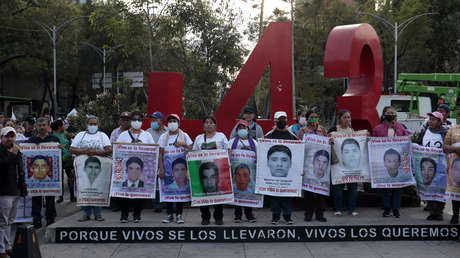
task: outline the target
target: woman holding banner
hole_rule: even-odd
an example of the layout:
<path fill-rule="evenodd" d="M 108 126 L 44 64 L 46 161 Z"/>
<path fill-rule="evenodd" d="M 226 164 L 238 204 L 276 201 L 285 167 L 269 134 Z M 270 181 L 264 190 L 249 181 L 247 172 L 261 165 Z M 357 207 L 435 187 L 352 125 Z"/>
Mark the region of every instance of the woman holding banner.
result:
<path fill-rule="evenodd" d="M 188 181 L 187 180 L 187 170 L 185 158 L 176 158 L 169 167 L 166 167 L 166 163 L 164 162 L 165 152 L 165 148 L 169 152 L 174 151 L 176 157 L 178 152 L 183 153 L 192 149 L 192 141 L 188 134 L 179 129 L 180 117 L 176 114 L 171 114 L 167 116 L 167 125 L 168 131 L 162 134 L 159 139 L 158 144 L 160 145 L 159 166 L 159 176 L 164 182 L 165 176 L 166 178 L 165 170 L 171 172 L 173 180 L 172 184 L 176 184 L 177 188 L 187 188 Z M 176 223 L 180 224 L 185 223 L 182 216 L 183 206 L 183 202 L 166 202 L 167 216 L 162 222 L 165 223 L 170 223 L 174 221 L 174 213 L 176 216 Z"/>
<path fill-rule="evenodd" d="M 87 126 L 87 130 L 78 133 L 75 137 L 70 147 L 71 153 L 75 155 L 102 156 L 110 156 L 112 152 L 112 147 L 108 136 L 104 132 L 98 131 L 99 119 L 95 116 L 88 116 L 86 122 Z M 101 214 L 101 206 L 83 206 L 82 209 L 83 213 L 83 217 L 77 221 L 84 222 L 90 220 L 91 213 L 93 213 L 96 221 L 105 221 Z"/>
<path fill-rule="evenodd" d="M 348 209 L 349 213 L 353 216 L 360 215 L 354 210 L 356 209 L 357 195 L 357 183 L 347 183 L 345 184 L 341 184 L 333 185 L 333 189 L 334 205 L 335 211 L 334 215 L 338 216 L 342 216 L 343 196 L 344 188 L 347 187 L 348 195 Z M 334 127 L 329 130 L 328 133 L 337 132 L 343 134 L 351 134 L 355 131 L 351 126 L 351 120 L 352 122 L 350 111 L 346 110 L 340 110 L 337 117 L 338 124 Z M 332 149 L 332 157 L 331 164 L 337 163 L 338 161 L 333 148 Z"/>
<path fill-rule="evenodd" d="M 215 117 L 208 115 L 203 120 L 203 125 L 204 133 L 197 136 L 195 139 L 193 146 L 193 150 L 198 150 L 221 149 L 226 149 L 228 142 L 226 136 L 222 133 L 216 131 L 216 121 Z M 214 211 L 213 216 L 217 225 L 223 225 L 223 205 L 221 204 L 219 205 L 214 205 Z M 200 206 L 201 216 L 202 220 L 201 225 L 209 225 L 211 216 L 209 206 Z"/>
<path fill-rule="evenodd" d="M 321 222 L 325 222 L 328 220 L 324 217 L 324 213 L 326 206 L 326 200 L 324 195 L 319 194 L 308 191 L 304 191 L 304 196 L 305 214 L 304 221 L 311 221 L 313 217 L 313 213 L 315 213 L 316 219 Z M 298 138 L 303 140 L 305 134 L 314 134 L 327 137 L 328 134 L 325 128 L 319 124 L 319 114 L 311 110 L 306 113 L 307 125 L 299 130 Z"/>
<path fill-rule="evenodd" d="M 397 122 L 397 114 L 395 108 L 391 106 L 385 106 L 382 112 L 381 123 L 374 128 L 372 136 L 375 137 L 384 137 L 407 136 L 412 134 L 401 124 Z M 392 188 L 388 189 L 382 189 L 382 195 L 384 208 L 383 217 L 391 217 L 390 211 L 392 210 L 394 218 L 399 218 L 400 216 L 399 210 L 400 206 L 402 192 L 401 188 Z M 390 156 L 396 156 L 395 154 Z"/>
<path fill-rule="evenodd" d="M 254 151 L 252 152 L 256 153 L 257 141 L 249 137 L 248 130 L 249 125 L 247 121 L 243 120 L 239 120 L 236 125 L 237 131 L 237 136 L 231 139 L 228 144 L 228 149 L 232 150 L 236 149 Z M 251 172 L 249 168 L 246 164 L 241 164 L 235 168 L 234 175 L 237 191 L 246 192 L 252 192 L 247 188 L 251 180 Z M 242 206 L 235 205 L 234 216 L 234 222 L 239 224 L 242 220 L 242 216 L 243 210 Z M 252 223 L 256 223 L 256 219 L 254 216 L 252 211 L 252 207 L 244 207 L 244 213 L 248 221 Z M 254 191 L 251 193 L 254 194 Z"/>
<path fill-rule="evenodd" d="M 456 154 L 456 155 L 450 165 L 449 173 L 449 177 L 448 190 L 450 184 L 453 189 L 460 189 L 460 168 L 460 163 L 458 157 L 460 154 L 460 125 L 455 125 L 457 126 L 450 127 L 445 137 L 443 148 L 446 153 Z M 450 221 L 450 224 L 458 224 L 459 220 L 460 200 L 452 198 L 452 207 L 453 215 Z M 460 109 L 457 109 L 456 112 L 458 118 L 460 115 Z"/>

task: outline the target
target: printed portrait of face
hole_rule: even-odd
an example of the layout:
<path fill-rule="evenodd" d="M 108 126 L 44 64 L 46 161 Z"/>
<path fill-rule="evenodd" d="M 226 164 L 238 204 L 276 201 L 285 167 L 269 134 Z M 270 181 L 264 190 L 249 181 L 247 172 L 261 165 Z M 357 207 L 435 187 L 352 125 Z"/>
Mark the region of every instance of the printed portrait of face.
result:
<path fill-rule="evenodd" d="M 429 158 L 422 158 L 421 162 L 420 160 L 421 167 L 422 183 L 425 185 L 430 185 L 436 173 L 436 163 L 433 159 Z"/>
<path fill-rule="evenodd" d="M 450 173 L 450 176 L 453 182 L 456 186 L 460 186 L 460 158 L 458 158 L 453 161 Z"/>
<path fill-rule="evenodd" d="M 211 162 L 202 163 L 199 169 L 199 174 L 200 180 L 202 187 L 204 193 L 216 193 L 218 190 L 218 186 L 217 188 L 218 183 L 219 171 L 218 167 L 213 163 Z"/>
<path fill-rule="evenodd" d="M 177 158 L 172 164 L 172 173 L 176 183 L 179 188 L 181 188 L 186 187 L 187 183 L 187 179 L 186 175 L 187 171 L 186 162 L 183 158 Z"/>
<path fill-rule="evenodd" d="M 287 146 L 281 145 L 275 145 L 270 148 L 267 154 L 267 163 L 272 177 L 287 177 L 292 164 L 291 160 L 292 156 L 291 152 Z"/>
<path fill-rule="evenodd" d="M 91 185 L 92 185 L 99 175 L 101 171 L 101 163 L 99 159 L 95 157 L 89 157 L 85 162 L 84 171 L 86 174 Z"/>
<path fill-rule="evenodd" d="M 131 157 L 127 160 L 126 165 L 126 171 L 128 176 L 128 180 L 131 182 L 135 182 L 140 179 L 141 176 L 143 172 L 143 168 L 144 166 L 143 162 L 140 158 L 136 157 Z"/>
<path fill-rule="evenodd" d="M 247 191 L 249 183 L 251 182 L 250 171 L 248 166 L 244 164 L 241 164 L 237 166 L 235 170 L 234 180 L 238 191 Z"/>
<path fill-rule="evenodd" d="M 315 153 L 313 161 L 313 172 L 315 176 L 315 177 L 319 179 L 324 177 L 327 171 L 327 169 L 329 165 L 329 154 L 328 152 L 324 150 L 320 150 Z"/>
<path fill-rule="evenodd" d="M 33 175 L 34 180 L 45 180 L 50 169 L 50 167 L 49 160 L 44 156 L 39 155 L 34 157 L 31 161 L 31 163 L 30 167 L 32 171 Z"/>
<path fill-rule="evenodd" d="M 386 151 L 384 155 L 384 165 L 390 177 L 397 177 L 398 175 L 398 171 L 400 164 L 401 159 L 400 155 L 397 151 L 393 149 L 390 149 Z"/>
<path fill-rule="evenodd" d="M 359 169 L 360 168 L 361 160 L 361 153 L 359 144 L 355 139 L 349 138 L 345 140 L 344 140 L 342 144 L 341 150 L 342 156 L 342 161 L 344 168 L 351 170 Z"/>

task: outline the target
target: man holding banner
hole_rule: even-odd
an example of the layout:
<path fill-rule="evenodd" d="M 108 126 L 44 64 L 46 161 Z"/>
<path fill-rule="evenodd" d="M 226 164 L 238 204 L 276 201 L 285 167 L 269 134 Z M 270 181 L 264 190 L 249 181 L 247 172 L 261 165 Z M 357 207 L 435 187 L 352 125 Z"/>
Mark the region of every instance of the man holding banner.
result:
<path fill-rule="evenodd" d="M 291 217 L 292 209 L 292 200 L 291 196 L 301 196 L 302 167 L 298 166 L 303 159 L 303 155 L 304 145 L 300 142 L 296 136 L 287 129 L 287 114 L 283 111 L 279 111 L 274 113 L 275 128 L 266 134 L 264 139 L 259 145 L 257 168 L 256 193 L 271 195 L 270 202 L 272 213 L 272 224 L 275 225 L 279 224 L 281 212 L 285 221 L 289 225 L 294 224 Z M 286 185 L 281 186 L 281 180 L 286 181 Z M 295 151 L 291 151 L 290 144 L 295 148 Z M 293 163 L 293 155 L 296 156 Z M 274 140 L 264 140 L 266 139 L 276 139 Z"/>
<path fill-rule="evenodd" d="M 32 207 L 33 223 L 36 229 L 42 226 L 41 218 L 42 220 L 41 212 L 43 201 L 43 196 L 45 196 L 46 202 L 46 221 L 48 226 L 54 223 L 56 215 L 55 202 L 55 196 L 60 196 L 61 192 L 57 194 L 45 194 L 41 196 L 36 196 L 32 197 Z M 33 178 L 40 181 L 42 180 L 55 181 L 59 180 L 59 183 L 62 184 L 61 162 L 59 159 L 59 166 L 56 168 L 58 173 L 53 175 L 58 177 L 56 178 L 50 178 L 49 174 L 53 176 L 52 171 L 50 174 L 50 160 L 45 157 L 36 156 L 30 161 L 33 161 L 30 166 L 25 167 L 33 171 Z M 49 122 L 47 118 L 41 117 L 37 119 L 36 126 L 38 134 L 29 138 L 28 143 L 39 144 L 53 142 L 59 144 L 59 140 L 57 137 L 50 134 Z"/>
<path fill-rule="evenodd" d="M 229 141 L 227 148 L 231 150 L 230 152 L 232 172 L 232 177 L 234 182 L 233 187 L 235 198 L 234 222 L 239 224 L 242 220 L 243 206 L 244 208 L 244 213 L 248 222 L 255 223 L 256 219 L 253 214 L 252 207 L 263 207 L 263 195 L 255 194 L 256 164 L 257 141 L 250 137 L 248 131 L 249 125 L 247 121 L 243 120 L 239 120 L 236 125 L 236 136 Z"/>
<path fill-rule="evenodd" d="M 166 223 L 170 223 L 174 221 L 174 215 L 176 215 L 175 221 L 179 224 L 185 223 L 182 216 L 183 207 L 183 203 L 190 201 L 190 186 L 187 174 L 187 166 L 185 158 L 185 151 L 191 150 L 193 143 L 188 134 L 179 129 L 180 117 L 176 114 L 170 114 L 167 118 L 167 125 L 168 131 L 161 135 L 158 141 L 160 147 L 159 158 L 160 195 L 160 199 L 162 202 L 166 201 L 167 217 L 161 222 Z"/>

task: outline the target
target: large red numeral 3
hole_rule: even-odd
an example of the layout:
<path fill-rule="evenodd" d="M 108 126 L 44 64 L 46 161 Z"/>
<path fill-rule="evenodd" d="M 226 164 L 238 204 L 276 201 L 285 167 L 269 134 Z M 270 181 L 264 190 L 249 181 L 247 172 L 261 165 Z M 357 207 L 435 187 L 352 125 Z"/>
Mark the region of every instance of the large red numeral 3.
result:
<path fill-rule="evenodd" d="M 337 111 L 344 109 L 350 110 L 352 118 L 352 125 L 354 129 L 365 129 L 372 130 L 379 122 L 376 106 L 381 95 L 383 72 L 383 64 L 381 47 L 378 36 L 372 26 L 368 24 L 355 24 L 335 27 L 329 34 L 326 46 L 324 61 L 324 76 L 327 78 L 349 78 L 348 88 L 344 95 L 337 98 Z"/>

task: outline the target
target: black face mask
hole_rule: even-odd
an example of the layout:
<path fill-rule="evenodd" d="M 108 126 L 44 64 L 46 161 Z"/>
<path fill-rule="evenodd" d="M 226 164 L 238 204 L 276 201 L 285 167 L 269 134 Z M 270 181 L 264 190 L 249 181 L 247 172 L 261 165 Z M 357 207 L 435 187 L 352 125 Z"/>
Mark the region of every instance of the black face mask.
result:
<path fill-rule="evenodd" d="M 388 122 L 393 122 L 395 120 L 396 116 L 394 115 L 384 115 L 384 120 Z"/>
<path fill-rule="evenodd" d="M 284 129 L 286 126 L 286 121 L 284 120 L 281 120 L 277 121 L 276 125 L 278 129 Z"/>

